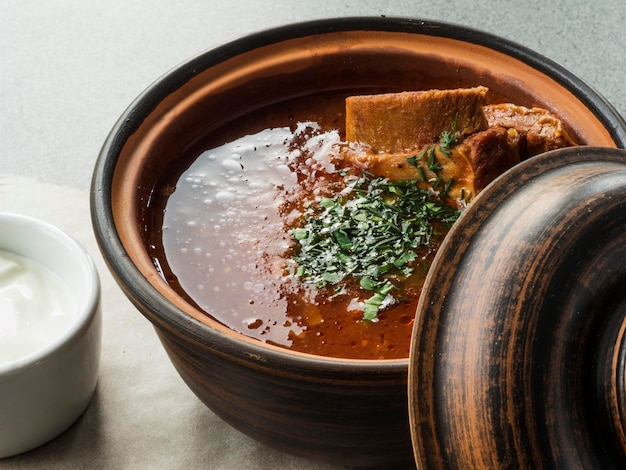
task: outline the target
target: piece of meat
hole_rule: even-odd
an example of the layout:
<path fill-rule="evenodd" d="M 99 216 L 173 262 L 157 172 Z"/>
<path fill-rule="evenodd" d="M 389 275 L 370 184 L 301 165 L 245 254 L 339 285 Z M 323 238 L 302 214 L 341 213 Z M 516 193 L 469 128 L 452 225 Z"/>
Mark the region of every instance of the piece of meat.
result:
<path fill-rule="evenodd" d="M 476 133 L 470 136 L 455 148 L 455 151 L 465 153 L 468 157 L 473 173 L 474 196 L 500 175 L 520 162 L 519 143 L 521 135 L 514 129 L 508 129 L 501 127 L 494 127 L 487 130 Z"/>
<path fill-rule="evenodd" d="M 488 128 L 488 124 L 482 108 L 486 103 L 487 88 L 480 86 L 472 88 L 449 90 L 435 90 L 353 96 L 346 98 L 346 140 L 368 145 L 374 153 L 401 153 L 413 151 L 437 142 L 442 132 L 455 130 L 458 136 L 463 137 Z"/>
<path fill-rule="evenodd" d="M 520 154 L 523 159 L 554 149 L 578 145 L 568 133 L 562 121 L 545 109 L 535 107 L 529 108 L 508 103 L 486 105 L 483 109 L 490 127 L 500 126 L 510 129 L 515 129 L 520 135 Z"/>
<path fill-rule="evenodd" d="M 374 153 L 357 149 L 347 149 L 343 151 L 343 157 L 350 161 L 352 165 L 375 175 L 397 181 L 402 180 L 416 180 L 421 181 L 420 186 L 425 189 L 430 188 L 442 191 L 449 180 L 454 181 L 447 193 L 451 200 L 459 199 L 474 194 L 473 173 L 470 162 L 466 153 L 457 151 L 456 147 L 449 155 L 444 154 L 438 146 L 431 146 L 418 153 Z M 436 173 L 429 168 L 430 151 L 434 151 L 434 160 L 441 167 Z"/>
<path fill-rule="evenodd" d="M 418 180 L 421 187 L 430 188 L 445 194 L 445 199 L 452 205 L 462 206 L 499 175 L 520 161 L 518 149 L 519 136 L 515 130 L 496 127 L 475 133 L 450 149 L 442 149 L 437 145 L 428 146 L 418 153 L 374 153 L 362 147 L 357 146 L 345 148 L 341 155 L 353 165 L 375 175 L 385 177 L 391 180 Z"/>
<path fill-rule="evenodd" d="M 485 104 L 487 87 L 453 90 L 435 90 L 350 97 L 346 99 L 346 140 L 350 143 L 339 154 L 352 164 L 377 176 L 383 176 L 393 180 L 416 179 L 422 187 L 439 191 L 449 203 L 461 205 L 470 200 L 498 176 L 525 158 L 553 149 L 577 145 L 567 132 L 563 123 L 554 115 L 542 108 L 528 108 L 508 103 L 491 105 Z M 441 148 L 442 134 L 454 130 L 454 146 Z"/>

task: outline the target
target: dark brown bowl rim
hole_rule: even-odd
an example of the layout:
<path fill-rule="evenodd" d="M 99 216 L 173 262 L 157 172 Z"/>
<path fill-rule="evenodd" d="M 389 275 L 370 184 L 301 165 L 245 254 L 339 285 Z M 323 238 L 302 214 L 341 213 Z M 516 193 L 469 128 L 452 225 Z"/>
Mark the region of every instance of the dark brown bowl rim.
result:
<path fill-rule="evenodd" d="M 276 27 L 242 37 L 206 51 L 182 63 L 159 78 L 136 98 L 117 120 L 102 146 L 95 165 L 91 183 L 90 198 L 92 223 L 97 242 L 111 272 L 127 293 L 132 293 L 131 300 L 139 309 L 143 305 L 158 316 L 161 323 L 170 325 L 183 338 L 219 349 L 221 353 L 246 361 L 258 361 L 278 368 L 298 362 L 312 370 L 325 371 L 339 370 L 359 375 L 370 373 L 406 374 L 409 359 L 391 360 L 352 360 L 300 354 L 243 341 L 223 334 L 196 320 L 172 305 L 149 283 L 135 266 L 123 246 L 115 228 L 111 204 L 111 186 L 118 156 L 125 143 L 162 99 L 203 71 L 232 57 L 270 44 L 312 35 L 349 31 L 373 31 L 411 33 L 459 40 L 487 47 L 520 60 L 560 83 L 590 110 L 606 128 L 616 145 L 622 148 L 626 147 L 626 122 L 608 101 L 588 85 L 558 64 L 542 55 L 514 42 L 480 30 L 455 24 L 415 18 L 381 16 L 377 17 L 350 17 L 315 20 Z"/>

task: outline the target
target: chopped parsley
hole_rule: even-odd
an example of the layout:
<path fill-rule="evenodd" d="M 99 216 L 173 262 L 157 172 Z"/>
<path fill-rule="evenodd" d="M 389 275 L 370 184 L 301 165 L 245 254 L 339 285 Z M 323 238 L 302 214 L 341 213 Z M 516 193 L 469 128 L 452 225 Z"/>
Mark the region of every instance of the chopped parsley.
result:
<path fill-rule="evenodd" d="M 418 187 L 418 180 L 392 181 L 382 177 L 374 178 L 367 174 L 361 177 L 347 178 L 347 189 L 334 197 L 324 197 L 306 209 L 302 226 L 292 230 L 292 235 L 297 243 L 294 258 L 298 265 L 296 275 L 320 288 L 333 286 L 337 294 L 343 291 L 349 278 L 357 282 L 362 289 L 370 293 L 364 304 L 364 320 L 375 320 L 386 298 L 396 287 L 392 282 L 392 275 L 407 277 L 412 273 L 417 247 L 428 245 L 433 234 L 433 222 L 438 221 L 450 225 L 458 218 L 459 212 L 444 204 L 431 192 Z"/>
<path fill-rule="evenodd" d="M 440 137 L 439 146 L 441 152 L 446 156 L 450 156 L 451 152 L 451 148 L 456 142 L 456 131 L 455 129 L 451 131 L 443 131 Z M 456 128 L 456 120 L 455 122 L 454 128 Z"/>
<path fill-rule="evenodd" d="M 449 131 L 445 130 L 441 133 L 438 144 L 425 147 L 420 153 L 406 158 L 407 163 L 416 168 L 419 181 L 429 183 L 433 189 L 440 191 L 440 197 L 443 198 L 447 195 L 454 183 L 454 179 L 445 180 L 440 172 L 443 168 L 437 159 L 437 149 L 444 156 L 449 158 L 452 153 L 452 148 L 457 141 L 456 136 L 456 118 L 453 124 L 453 130 Z M 424 170 L 424 166 L 419 163 L 425 161 L 425 168 L 435 176 L 428 179 Z"/>

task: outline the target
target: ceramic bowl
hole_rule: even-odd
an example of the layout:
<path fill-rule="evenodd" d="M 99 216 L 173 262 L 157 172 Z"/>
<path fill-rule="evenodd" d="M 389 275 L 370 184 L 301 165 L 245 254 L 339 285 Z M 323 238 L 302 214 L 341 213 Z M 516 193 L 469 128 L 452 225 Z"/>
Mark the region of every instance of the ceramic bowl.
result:
<path fill-rule="evenodd" d="M 207 406 L 231 425 L 257 440 L 296 455 L 351 466 L 387 466 L 411 464 L 413 457 L 408 418 L 407 389 L 408 360 L 346 360 L 296 353 L 242 336 L 218 323 L 179 296 L 160 275 L 151 258 L 145 236 L 154 217 L 152 204 L 165 175 L 176 161 L 211 135 L 220 134 L 231 123 L 267 106 L 295 97 L 327 91 L 419 89 L 487 85 L 496 95 L 522 105 L 547 107 L 561 116 L 572 134 L 584 144 L 622 148 L 626 143 L 625 122 L 604 99 L 570 73 L 548 59 L 511 42 L 465 27 L 406 18 L 343 18 L 292 25 L 253 34 L 198 55 L 161 77 L 132 103 L 113 128 L 102 149 L 92 177 L 92 218 L 99 245 L 112 273 L 135 306 L 154 325 L 159 338 L 184 381 Z"/>
<path fill-rule="evenodd" d="M 47 341 L 25 349 L 18 354 L 3 349 L 0 371 L 0 458 L 22 453 L 44 444 L 66 430 L 83 412 L 90 402 L 97 383 L 101 341 L 100 284 L 95 266 L 85 249 L 71 237 L 48 223 L 18 214 L 0 213 L 0 250 L 26 258 L 42 265 L 56 275 L 66 285 L 71 301 L 67 304 L 72 311 L 60 313 L 49 325 L 49 331 L 55 330 L 61 318 L 66 315 L 72 320 Z M 39 298 L 45 290 L 37 290 L 33 296 L 25 293 L 24 298 L 34 305 L 42 305 Z M 15 330 L 22 332 L 39 330 L 34 320 L 31 328 Z M 11 311 L 3 308 L 4 320 L 8 322 Z M 32 336 L 20 333 L 21 343 Z M 12 295 L 2 300 L 15 299 Z M 42 319 L 37 313 L 32 318 Z M 5 335 L 5 341 L 13 340 Z M 19 314 L 24 314 L 20 307 Z"/>
<path fill-rule="evenodd" d="M 546 153 L 516 166 L 481 193 L 454 226 L 430 270 L 424 295 L 420 300 L 414 331 L 410 373 L 410 409 L 416 457 L 421 468 L 438 469 L 463 468 L 578 468 L 602 470 L 623 468 L 626 457 L 625 423 L 626 399 L 626 294 L 626 150 L 580 146 Z"/>

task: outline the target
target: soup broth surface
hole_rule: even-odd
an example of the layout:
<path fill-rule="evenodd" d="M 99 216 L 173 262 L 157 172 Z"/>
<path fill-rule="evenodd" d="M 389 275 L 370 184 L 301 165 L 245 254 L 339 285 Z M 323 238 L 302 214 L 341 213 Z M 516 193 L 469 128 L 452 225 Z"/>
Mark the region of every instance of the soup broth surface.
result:
<path fill-rule="evenodd" d="M 331 158 L 341 140 L 338 131 L 322 131 L 316 123 L 300 123 L 293 131 L 288 128 L 270 128 L 203 152 L 180 177 L 173 193 L 169 196 L 163 219 L 163 245 L 167 263 L 183 291 L 203 310 L 234 330 L 270 343 L 316 354 L 357 358 L 394 358 L 407 357 L 417 294 L 381 313 L 377 322 L 363 321 L 363 300 L 359 298 L 357 286 L 336 297 L 330 288 L 320 291 L 295 276 L 290 256 L 293 242 L 289 229 L 298 219 L 307 205 L 323 194 L 328 193 L 343 180 Z M 420 290 L 426 268 L 414 274 L 411 290 Z M 428 248 L 422 255 L 425 261 L 435 253 Z"/>
<path fill-rule="evenodd" d="M 306 207 L 323 196 L 329 196 L 344 187 L 344 179 L 351 169 L 341 168 L 340 160 L 333 158 L 342 144 L 342 98 L 329 101 L 320 98 L 308 111 L 315 120 L 299 122 L 292 116 L 307 113 L 292 113 L 284 109 L 274 115 L 262 111 L 253 119 L 231 132 L 224 130 L 226 143 L 211 143 L 196 154 L 189 166 L 178 172 L 175 179 L 159 188 L 155 207 L 161 206 L 162 220 L 152 235 L 153 259 L 163 275 L 178 292 L 213 318 L 236 331 L 264 342 L 317 355 L 361 359 L 395 359 L 408 357 L 413 322 L 418 299 L 428 268 L 447 229 L 442 229 L 429 246 L 419 249 L 412 276 L 401 281 L 402 292 L 395 296 L 393 305 L 379 312 L 376 321 L 363 321 L 363 290 L 349 283 L 340 296 L 330 287 L 318 289 L 294 275 L 296 267 L 292 258 L 294 246 L 291 230 L 301 219 Z M 253 126 L 251 122 L 286 124 L 269 127 Z M 325 113 L 310 112 L 323 106 Z"/>

